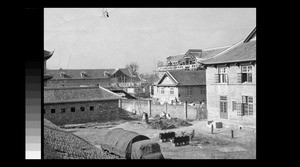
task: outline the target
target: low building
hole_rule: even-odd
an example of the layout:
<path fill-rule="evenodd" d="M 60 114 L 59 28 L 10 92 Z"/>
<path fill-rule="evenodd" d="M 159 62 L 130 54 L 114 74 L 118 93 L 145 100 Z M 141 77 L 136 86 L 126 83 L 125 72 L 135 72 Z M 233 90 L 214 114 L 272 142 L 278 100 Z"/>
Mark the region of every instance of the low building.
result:
<path fill-rule="evenodd" d="M 208 120 L 220 121 L 226 124 L 232 124 L 252 126 L 255 127 L 256 123 L 256 27 L 249 35 L 247 38 L 241 41 L 210 59 L 202 62 L 206 68 L 206 77 L 207 99 Z"/>
<path fill-rule="evenodd" d="M 156 98 L 160 100 L 158 101 L 169 103 L 173 101 L 190 102 L 200 103 L 202 101 L 206 101 L 206 74 L 204 70 L 189 71 L 183 70 L 171 70 L 173 71 L 169 71 L 165 72 L 161 79 L 155 84 L 154 83 L 153 94 L 154 92 L 153 98 Z"/>
<path fill-rule="evenodd" d="M 133 84 L 138 84 L 139 80 L 139 77 L 132 75 L 128 69 L 59 69 L 57 70 L 47 70 L 49 74 L 53 76 L 53 78 L 47 82 L 46 86 L 49 87 L 57 87 L 80 86 L 94 86 L 98 85 L 109 89 L 122 89 L 130 86 Z"/>
<path fill-rule="evenodd" d="M 68 124 L 77 124 L 82 123 L 93 122 L 110 121 L 118 118 L 119 108 L 119 101 L 120 97 L 116 94 L 100 86 L 89 86 L 87 87 L 45 87 L 44 90 L 44 110 L 43 108 L 44 117 L 55 124 L 59 125 Z"/>

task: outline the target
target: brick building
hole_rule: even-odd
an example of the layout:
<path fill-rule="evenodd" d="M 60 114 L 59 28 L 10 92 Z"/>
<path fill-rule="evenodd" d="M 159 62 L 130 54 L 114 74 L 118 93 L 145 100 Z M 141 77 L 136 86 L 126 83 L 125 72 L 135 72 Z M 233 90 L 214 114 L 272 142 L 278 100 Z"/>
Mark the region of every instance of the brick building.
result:
<path fill-rule="evenodd" d="M 249 35 L 248 37 L 213 57 L 202 62 L 206 68 L 206 77 L 207 99 L 208 120 L 220 121 L 226 124 L 233 124 L 249 126 L 256 126 L 256 27 Z"/>
<path fill-rule="evenodd" d="M 199 103 L 201 101 L 206 101 L 206 79 L 205 75 L 206 75 L 204 70 L 189 71 L 185 70 L 173 70 L 165 72 L 165 73 L 159 81 L 155 84 L 154 83 L 153 92 L 154 93 L 153 98 L 157 98 L 162 102 L 170 102 L 173 100 L 177 99 L 177 101 L 185 102 L 183 101 Z"/>
<path fill-rule="evenodd" d="M 44 106 L 43 113 L 45 118 L 57 125 L 82 123 L 108 121 L 113 120 L 118 118 L 119 114 L 119 99 L 120 97 L 116 94 L 100 86 L 90 86 L 86 87 L 44 87 Z"/>

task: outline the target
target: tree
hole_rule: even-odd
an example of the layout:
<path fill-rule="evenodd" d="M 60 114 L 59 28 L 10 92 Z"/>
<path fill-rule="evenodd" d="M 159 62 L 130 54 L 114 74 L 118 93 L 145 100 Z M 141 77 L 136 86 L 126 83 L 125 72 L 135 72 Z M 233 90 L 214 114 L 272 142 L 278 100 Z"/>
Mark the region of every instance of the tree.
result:
<path fill-rule="evenodd" d="M 137 75 L 138 74 L 137 70 L 138 72 L 139 66 L 136 62 L 132 62 L 126 65 L 126 69 L 128 69 L 133 75 Z"/>

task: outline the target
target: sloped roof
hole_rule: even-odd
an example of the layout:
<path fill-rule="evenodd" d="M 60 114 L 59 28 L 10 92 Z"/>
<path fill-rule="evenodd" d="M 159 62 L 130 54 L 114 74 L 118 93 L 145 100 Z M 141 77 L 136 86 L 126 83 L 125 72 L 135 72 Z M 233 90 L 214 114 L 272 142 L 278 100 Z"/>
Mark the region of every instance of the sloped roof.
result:
<path fill-rule="evenodd" d="M 229 48 L 231 46 L 225 46 L 223 47 L 214 48 L 201 50 L 203 51 L 201 52 L 200 56 L 196 56 L 197 58 L 204 59 L 210 58 L 223 51 Z"/>
<path fill-rule="evenodd" d="M 186 54 L 178 54 L 180 55 L 170 56 L 166 59 L 169 61 L 178 61 L 182 59 L 185 55 Z"/>
<path fill-rule="evenodd" d="M 82 101 L 89 100 L 94 100 L 113 99 L 118 99 L 119 97 L 118 95 L 102 87 L 95 86 L 92 86 L 88 87 L 68 87 L 52 88 L 54 87 L 48 88 L 44 88 L 44 103 L 66 102 Z"/>
<path fill-rule="evenodd" d="M 128 77 L 133 77 L 128 70 L 129 69 L 57 69 L 53 70 L 49 69 L 48 71 L 47 69 L 47 74 L 52 75 L 53 77 L 53 79 L 64 79 L 68 78 L 77 79 L 82 79 L 81 75 L 81 71 L 82 72 L 86 73 L 85 78 L 107 78 L 109 77 L 104 74 L 105 71 L 111 74 L 112 75 L 118 71 L 119 70 L 123 72 L 124 74 L 130 76 Z M 65 73 L 64 77 L 63 78 L 60 74 L 61 72 Z"/>
<path fill-rule="evenodd" d="M 165 75 L 169 75 L 173 80 L 173 77 L 176 81 L 174 82 L 178 83 L 176 85 L 186 86 L 191 85 L 205 85 L 206 83 L 206 75 L 205 70 L 197 70 L 193 71 L 187 70 L 173 70 L 165 72 Z M 160 84 L 165 77 L 163 76 L 159 82 L 158 81 L 158 85 Z"/>
<path fill-rule="evenodd" d="M 200 50 L 202 49 L 190 49 L 184 54 L 177 55 L 175 56 L 171 56 L 167 58 L 169 62 L 170 61 L 178 61 L 182 59 L 186 55 L 192 55 L 196 57 L 196 59 L 200 60 L 201 62 L 201 59 L 205 59 L 210 58 L 223 51 L 229 48 L 231 46 L 224 46 L 222 47 L 206 49 Z"/>
<path fill-rule="evenodd" d="M 226 63 L 235 62 L 252 61 L 256 60 L 256 40 L 253 40 L 246 43 L 242 42 L 241 42 L 216 56 L 206 60 L 202 61 L 203 64 L 215 64 Z"/>

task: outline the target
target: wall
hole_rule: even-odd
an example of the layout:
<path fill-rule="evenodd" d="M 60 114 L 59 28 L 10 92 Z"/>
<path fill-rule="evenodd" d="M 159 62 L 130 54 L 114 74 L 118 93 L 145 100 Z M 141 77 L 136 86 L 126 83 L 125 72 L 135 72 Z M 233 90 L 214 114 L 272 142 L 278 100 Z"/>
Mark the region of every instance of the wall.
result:
<path fill-rule="evenodd" d="M 148 100 L 136 100 L 122 99 L 122 109 L 129 111 L 129 112 L 133 112 L 133 110 L 136 110 L 137 114 L 141 114 L 140 115 L 144 112 L 146 112 L 149 116 L 155 116 L 156 114 L 160 115 L 163 111 L 171 115 L 171 117 L 181 118 L 182 119 L 186 119 L 186 115 L 183 104 L 179 105 L 173 105 L 167 104 L 167 108 L 165 104 L 163 105 L 151 102 L 151 115 L 150 114 L 149 109 Z M 195 119 L 197 110 L 197 109 L 198 108 L 187 105 L 187 118 L 190 119 Z"/>
<path fill-rule="evenodd" d="M 241 67 L 235 66 L 231 66 L 227 68 L 228 78 L 228 83 L 215 83 L 215 74 L 217 74 L 217 68 L 211 67 L 207 67 L 206 73 L 207 85 L 206 83 L 207 91 L 207 100 L 208 120 L 215 120 L 230 124 L 239 124 L 243 125 L 256 126 L 256 66 L 252 66 L 252 83 L 237 83 L 237 73 L 241 73 Z M 242 116 L 238 116 L 236 111 L 232 111 L 232 101 L 234 100 L 241 104 L 242 101 L 242 96 L 253 96 L 253 115 Z M 228 108 L 228 119 L 220 119 L 220 96 L 227 96 Z"/>
<path fill-rule="evenodd" d="M 118 119 L 119 115 L 118 100 L 104 100 L 100 101 L 80 102 L 78 102 L 74 103 L 74 102 L 50 104 L 44 104 L 44 107 L 45 111 L 44 118 L 45 118 L 57 125 L 72 124 L 77 124 L 91 122 L 100 122 L 109 121 L 113 120 Z M 66 109 L 65 113 L 61 113 L 60 109 L 62 108 L 66 108 Z M 85 107 L 85 111 L 80 111 L 81 106 Z M 51 108 L 56 109 L 55 113 L 51 113 Z M 90 111 L 90 106 L 94 106 L 94 111 Z M 71 112 L 71 107 L 75 107 L 75 112 Z"/>
<path fill-rule="evenodd" d="M 183 87 L 179 87 L 179 96 L 180 94 L 179 100 L 183 102 L 183 101 L 199 103 L 201 101 L 205 101 L 206 103 L 206 96 L 205 91 L 202 94 L 201 89 L 204 89 L 205 90 L 205 86 L 191 86 L 185 87 L 181 86 Z M 188 91 L 188 87 L 192 88 L 192 95 L 188 95 L 187 93 Z M 204 88 L 201 88 L 202 87 Z"/>
<path fill-rule="evenodd" d="M 154 94 L 153 98 L 157 98 L 161 101 L 163 102 L 165 101 L 168 103 L 176 98 L 180 101 L 182 102 L 186 101 L 190 103 L 191 102 L 199 103 L 201 101 L 206 101 L 206 89 L 204 85 L 204 90 L 203 94 L 201 91 L 201 87 L 199 86 L 188 86 L 192 88 L 192 95 L 188 95 L 187 93 L 188 87 L 183 86 L 177 87 L 173 87 L 174 89 L 174 94 L 170 94 L 170 88 L 172 87 L 164 87 L 164 94 L 161 94 L 161 86 L 154 86 Z"/>

